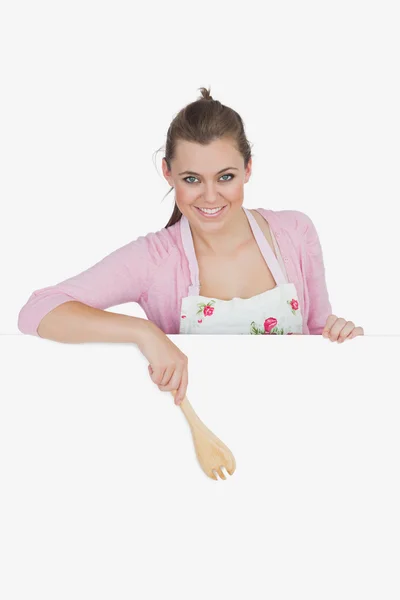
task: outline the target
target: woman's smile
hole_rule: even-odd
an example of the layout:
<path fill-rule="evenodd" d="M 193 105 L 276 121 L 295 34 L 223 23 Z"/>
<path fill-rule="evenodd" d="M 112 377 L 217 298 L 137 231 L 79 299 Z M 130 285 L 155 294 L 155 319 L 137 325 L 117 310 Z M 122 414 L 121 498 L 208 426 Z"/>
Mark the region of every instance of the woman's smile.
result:
<path fill-rule="evenodd" d="M 202 208 L 196 206 L 194 207 L 201 216 L 208 219 L 213 218 L 215 218 L 222 214 L 225 210 L 227 206 L 226 204 L 225 206 L 213 208 L 214 209 Z"/>

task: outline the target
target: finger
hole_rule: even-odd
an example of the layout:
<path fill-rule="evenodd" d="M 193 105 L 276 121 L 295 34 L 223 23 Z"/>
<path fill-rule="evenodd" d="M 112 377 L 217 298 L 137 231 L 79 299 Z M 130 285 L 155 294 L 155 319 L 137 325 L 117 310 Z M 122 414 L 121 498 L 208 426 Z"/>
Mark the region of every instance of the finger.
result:
<path fill-rule="evenodd" d="M 331 328 L 330 332 L 329 333 L 329 339 L 332 341 L 336 341 L 341 331 L 347 323 L 345 319 L 341 318 L 339 318 L 334 324 Z"/>
<path fill-rule="evenodd" d="M 348 321 L 342 329 L 339 334 L 337 341 L 340 343 L 344 342 L 347 337 L 351 334 L 355 327 L 354 323 L 350 321 Z"/>
<path fill-rule="evenodd" d="M 152 371 L 151 378 L 152 380 L 155 384 L 159 384 L 161 381 L 163 377 L 165 370 L 165 368 L 163 367 L 152 367 Z"/>
<path fill-rule="evenodd" d="M 326 323 L 321 334 L 322 335 L 326 337 L 328 337 L 330 330 L 333 325 L 336 321 L 337 319 L 336 315 L 332 315 L 328 316 Z"/>
<path fill-rule="evenodd" d="M 177 393 L 175 399 L 175 403 L 178 405 L 183 401 L 185 397 L 187 392 L 188 382 L 188 370 L 189 369 L 185 368 L 182 374 L 182 375 L 179 387 L 178 386 Z"/>
<path fill-rule="evenodd" d="M 182 369 L 177 370 L 174 375 L 171 379 L 170 386 L 171 384 L 171 391 L 172 389 L 176 390 L 175 400 L 175 404 L 179 404 L 183 399 L 182 392 L 181 394 L 180 388 L 184 372 L 184 368 L 180 368 Z"/>
<path fill-rule="evenodd" d="M 159 388 L 163 391 L 168 391 L 177 390 L 180 384 L 180 383 L 182 376 L 183 371 L 183 367 L 177 367 L 174 372 L 168 384 L 164 385 L 160 385 Z"/>
<path fill-rule="evenodd" d="M 182 377 L 183 373 L 183 367 L 176 369 L 169 383 L 170 388 L 171 390 L 175 389 L 176 390 L 178 389 L 181 382 Z"/>
<path fill-rule="evenodd" d="M 160 385 L 164 386 L 168 385 L 173 374 L 175 370 L 175 366 L 173 365 L 171 365 L 167 367 L 162 378 Z"/>
<path fill-rule="evenodd" d="M 354 337 L 364 335 L 364 331 L 362 327 L 355 327 L 353 331 L 352 331 L 350 335 L 347 339 L 353 339 Z"/>

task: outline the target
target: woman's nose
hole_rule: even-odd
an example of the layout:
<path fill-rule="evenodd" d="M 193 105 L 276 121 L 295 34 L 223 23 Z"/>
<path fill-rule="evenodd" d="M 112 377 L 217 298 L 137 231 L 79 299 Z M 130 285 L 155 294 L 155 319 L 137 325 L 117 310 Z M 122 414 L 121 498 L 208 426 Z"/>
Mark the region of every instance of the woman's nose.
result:
<path fill-rule="evenodd" d="M 203 196 L 204 200 L 209 204 L 213 204 L 218 203 L 219 199 L 219 194 L 214 184 L 209 184 L 211 185 L 205 186 L 205 190 Z"/>

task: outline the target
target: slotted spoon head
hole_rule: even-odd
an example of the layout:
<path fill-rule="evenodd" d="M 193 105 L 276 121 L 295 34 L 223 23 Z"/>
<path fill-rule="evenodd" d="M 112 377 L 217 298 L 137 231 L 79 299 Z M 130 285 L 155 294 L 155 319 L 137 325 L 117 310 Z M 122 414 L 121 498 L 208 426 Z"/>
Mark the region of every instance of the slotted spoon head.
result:
<path fill-rule="evenodd" d="M 217 473 L 223 480 L 227 480 L 221 468 L 225 468 L 229 475 L 233 475 L 236 469 L 236 462 L 233 454 L 225 444 L 204 425 L 192 428 L 192 434 L 195 447 L 196 455 L 202 469 L 207 476 L 215 480 L 219 480 L 215 473 Z"/>
<path fill-rule="evenodd" d="M 215 473 L 216 472 L 222 479 L 226 480 L 225 474 L 222 470 L 223 467 L 231 476 L 235 472 L 236 466 L 236 462 L 232 453 L 226 445 L 212 432 L 208 429 L 195 412 L 186 395 L 180 405 L 182 411 L 190 426 L 195 447 L 196 455 L 202 469 L 207 476 L 215 480 L 219 480 Z M 171 392 L 174 398 L 177 390 Z"/>

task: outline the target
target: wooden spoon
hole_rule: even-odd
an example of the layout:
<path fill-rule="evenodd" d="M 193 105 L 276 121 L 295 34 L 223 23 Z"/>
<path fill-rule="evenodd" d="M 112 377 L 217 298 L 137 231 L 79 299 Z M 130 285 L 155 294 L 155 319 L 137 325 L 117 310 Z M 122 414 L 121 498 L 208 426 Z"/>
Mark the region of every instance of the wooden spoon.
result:
<path fill-rule="evenodd" d="M 236 462 L 232 453 L 226 445 L 213 433 L 207 428 L 197 415 L 186 396 L 179 406 L 180 406 L 190 426 L 195 447 L 197 457 L 201 467 L 207 476 L 215 480 L 219 480 L 214 471 L 223 479 L 226 480 L 222 467 L 232 476 L 236 468 Z M 171 392 L 175 399 L 176 390 Z"/>

